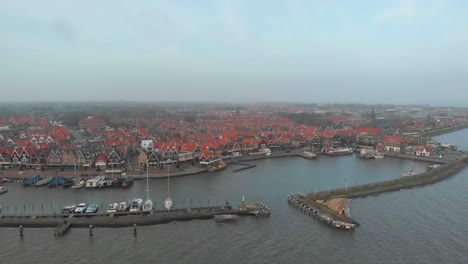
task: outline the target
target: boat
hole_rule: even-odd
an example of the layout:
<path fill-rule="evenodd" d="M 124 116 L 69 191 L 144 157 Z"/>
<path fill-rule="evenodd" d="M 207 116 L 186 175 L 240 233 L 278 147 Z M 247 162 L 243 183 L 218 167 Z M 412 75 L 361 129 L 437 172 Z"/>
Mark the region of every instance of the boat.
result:
<path fill-rule="evenodd" d="M 92 179 L 87 180 L 86 183 L 85 187 L 88 188 L 97 188 L 99 184 L 103 179 L 104 181 L 104 177 L 102 176 L 98 176 Z"/>
<path fill-rule="evenodd" d="M 222 161 L 221 161 L 215 166 L 211 166 L 207 169 L 212 172 L 225 169 L 226 167 L 226 163 L 225 163 Z"/>
<path fill-rule="evenodd" d="M 374 156 L 375 159 L 381 159 L 385 157 L 385 155 L 381 153 L 377 152 L 375 152 L 373 156 Z"/>
<path fill-rule="evenodd" d="M 130 210 L 131 201 L 124 201 L 126 202 L 121 202 L 118 207 L 117 211 L 120 212 L 125 212 Z"/>
<path fill-rule="evenodd" d="M 74 213 L 80 214 L 84 213 L 87 207 L 87 204 L 85 203 L 79 203 L 75 210 L 74 209 Z"/>
<path fill-rule="evenodd" d="M 26 187 L 30 186 L 34 184 L 38 181 L 39 181 L 41 177 L 39 176 L 41 175 L 37 175 L 33 177 L 24 181 L 23 184 L 24 187 Z"/>
<path fill-rule="evenodd" d="M 139 198 L 135 198 L 137 199 L 133 199 L 130 206 L 130 212 L 136 212 L 140 211 L 143 203 L 143 200 Z"/>
<path fill-rule="evenodd" d="M 414 170 L 410 170 L 410 171 L 404 173 L 403 176 L 404 177 L 408 177 L 413 176 L 416 174 L 412 171 Z"/>
<path fill-rule="evenodd" d="M 65 188 L 69 188 L 73 186 L 75 182 L 75 180 L 73 179 L 67 179 L 63 182 L 62 187 Z"/>
<path fill-rule="evenodd" d="M 48 187 L 55 187 L 63 183 L 65 179 L 65 177 L 63 176 L 59 176 L 59 177 L 55 179 L 48 184 Z"/>
<path fill-rule="evenodd" d="M 35 183 L 35 186 L 43 186 L 48 184 L 55 179 L 53 178 L 55 177 L 49 176 L 40 180 Z"/>
<path fill-rule="evenodd" d="M 326 153 L 329 155 L 342 155 L 353 154 L 353 150 L 350 148 L 332 148 L 334 149 L 329 149 Z"/>
<path fill-rule="evenodd" d="M 214 217 L 215 221 L 220 222 L 231 222 L 235 221 L 240 217 L 236 215 L 225 214 L 227 215 L 215 215 Z"/>
<path fill-rule="evenodd" d="M 7 187 L 3 186 L 0 186 L 0 194 L 6 193 L 8 191 Z"/>
<path fill-rule="evenodd" d="M 315 153 L 307 151 L 303 151 L 301 155 L 299 155 L 307 159 L 316 159 L 317 157 L 317 155 Z"/>
<path fill-rule="evenodd" d="M 147 199 L 143 204 L 142 209 L 142 211 L 144 211 L 148 212 L 153 210 L 153 203 L 151 199 Z"/>
<path fill-rule="evenodd" d="M 92 203 L 88 205 L 85 211 L 85 213 L 95 213 L 97 212 L 99 208 L 97 204 L 96 203 Z"/>
<path fill-rule="evenodd" d="M 81 180 L 70 187 L 73 189 L 79 189 L 85 186 L 86 184 L 87 183 L 83 180 Z"/>
<path fill-rule="evenodd" d="M 113 213 L 117 212 L 119 208 L 119 204 L 117 203 L 112 203 L 108 205 L 107 213 Z"/>
<path fill-rule="evenodd" d="M 119 185 L 123 188 L 127 188 L 131 186 L 132 185 L 133 185 L 134 180 L 132 176 L 125 176 L 122 180 L 121 185 Z"/>
<path fill-rule="evenodd" d="M 149 196 L 149 191 L 150 193 L 149 186 L 149 182 L 148 167 L 150 166 L 147 166 L 146 185 L 147 198 L 143 205 L 142 210 L 143 211 L 148 212 L 153 210 L 153 203 Z"/>
<path fill-rule="evenodd" d="M 65 206 L 61 211 L 62 214 L 67 215 L 74 213 L 77 207 L 76 205 L 68 205 L 70 206 Z"/>

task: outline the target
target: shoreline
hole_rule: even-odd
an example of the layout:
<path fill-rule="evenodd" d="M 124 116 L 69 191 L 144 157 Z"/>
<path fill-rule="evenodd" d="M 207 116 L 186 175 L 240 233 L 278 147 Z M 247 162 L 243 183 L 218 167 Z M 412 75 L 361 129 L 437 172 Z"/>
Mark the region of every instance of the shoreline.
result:
<path fill-rule="evenodd" d="M 468 124 L 464 124 L 462 125 L 461 125 L 435 130 L 430 131 L 421 133 L 421 136 L 424 137 L 432 137 L 439 136 L 445 134 L 447 134 L 461 130 L 467 129 L 468 128 Z"/>

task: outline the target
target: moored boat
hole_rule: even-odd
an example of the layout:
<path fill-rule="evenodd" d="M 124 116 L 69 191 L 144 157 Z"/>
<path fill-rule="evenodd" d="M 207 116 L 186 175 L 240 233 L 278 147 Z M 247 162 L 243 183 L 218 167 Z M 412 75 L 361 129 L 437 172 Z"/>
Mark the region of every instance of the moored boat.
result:
<path fill-rule="evenodd" d="M 326 153 L 329 155 L 342 155 L 353 154 L 353 150 L 350 148 L 332 148 L 334 149 L 329 149 Z"/>
<path fill-rule="evenodd" d="M 43 186 L 48 184 L 55 179 L 53 178 L 55 177 L 49 176 L 45 178 L 40 180 L 35 183 L 35 186 Z"/>
<path fill-rule="evenodd" d="M 75 184 L 70 187 L 73 189 L 78 189 L 84 187 L 86 183 L 84 180 L 80 180 L 80 181 L 75 183 Z"/>
<path fill-rule="evenodd" d="M 236 215 L 225 214 L 227 215 L 215 215 L 214 218 L 217 222 L 231 222 L 236 220 L 240 217 Z"/>
<path fill-rule="evenodd" d="M 377 152 L 375 152 L 373 156 L 374 156 L 375 159 L 381 159 L 385 157 L 385 155 L 381 153 Z"/>
<path fill-rule="evenodd" d="M 215 166 L 211 166 L 207 169 L 212 172 L 224 169 L 226 168 L 226 163 L 225 163 L 222 161 L 221 161 Z"/>
<path fill-rule="evenodd" d="M 103 176 L 99 176 L 97 177 L 96 177 L 92 179 L 87 180 L 86 183 L 85 187 L 88 188 L 97 188 L 99 186 L 100 182 L 104 180 L 104 177 Z"/>
<path fill-rule="evenodd" d="M 131 201 L 124 201 L 126 202 L 121 202 L 118 207 L 117 211 L 120 212 L 125 212 L 130 210 Z"/>
<path fill-rule="evenodd" d="M 73 186 L 75 182 L 75 180 L 73 179 L 65 179 L 63 183 L 62 182 L 62 187 L 65 188 L 69 188 Z"/>
<path fill-rule="evenodd" d="M 94 203 L 92 203 L 88 205 L 85 211 L 85 213 L 96 213 L 98 210 L 99 209 L 98 204 Z"/>
<path fill-rule="evenodd" d="M 123 188 L 127 188 L 131 186 L 132 184 L 133 186 L 134 180 L 132 176 L 124 176 L 121 183 L 121 187 Z"/>
<path fill-rule="evenodd" d="M 113 213 L 117 212 L 119 208 L 119 204 L 117 203 L 112 203 L 110 204 L 109 204 L 107 209 L 107 213 Z"/>
<path fill-rule="evenodd" d="M 59 176 L 59 177 L 55 179 L 48 184 L 48 187 L 55 187 L 63 183 L 65 179 L 65 177 L 63 176 Z"/>
<path fill-rule="evenodd" d="M 130 212 L 136 212 L 140 211 L 143 203 L 143 200 L 139 198 L 135 198 L 137 199 L 133 199 L 130 206 Z"/>
<path fill-rule="evenodd" d="M 70 206 L 65 206 L 61 211 L 62 214 L 68 215 L 75 212 L 75 209 L 78 207 L 75 205 L 68 205 Z"/>
<path fill-rule="evenodd" d="M 6 193 L 8 191 L 7 187 L 3 186 L 0 186 L 0 194 Z"/>
<path fill-rule="evenodd" d="M 75 210 L 74 209 L 74 213 L 80 214 L 84 213 L 87 207 L 87 204 L 85 203 L 79 203 Z"/>
<path fill-rule="evenodd" d="M 41 179 L 40 175 L 37 175 L 33 177 L 24 181 L 23 184 L 24 187 L 26 187 L 30 186 L 34 184 Z"/>
<path fill-rule="evenodd" d="M 142 211 L 152 211 L 153 209 L 153 203 L 151 199 L 147 199 L 143 204 L 142 209 Z"/>

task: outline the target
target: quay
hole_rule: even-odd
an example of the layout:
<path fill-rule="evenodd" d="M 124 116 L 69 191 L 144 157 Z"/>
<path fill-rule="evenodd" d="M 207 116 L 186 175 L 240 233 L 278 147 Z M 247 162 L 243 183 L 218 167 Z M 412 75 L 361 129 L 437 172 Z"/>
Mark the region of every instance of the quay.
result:
<path fill-rule="evenodd" d="M 267 217 L 270 215 L 270 208 L 262 203 L 257 203 L 248 204 L 243 201 L 238 209 L 234 209 L 230 205 L 222 206 L 192 207 L 167 210 L 155 210 L 151 212 L 127 212 L 63 215 L 65 214 L 43 215 L 0 215 L 0 227 L 5 227 L 16 228 L 20 226 L 27 228 L 55 228 L 54 235 L 64 235 L 71 227 L 78 228 L 86 228 L 90 226 L 97 227 L 110 227 L 112 228 L 125 227 L 162 224 L 178 221 L 187 221 L 201 219 L 211 219 L 218 215 L 227 215 Z"/>

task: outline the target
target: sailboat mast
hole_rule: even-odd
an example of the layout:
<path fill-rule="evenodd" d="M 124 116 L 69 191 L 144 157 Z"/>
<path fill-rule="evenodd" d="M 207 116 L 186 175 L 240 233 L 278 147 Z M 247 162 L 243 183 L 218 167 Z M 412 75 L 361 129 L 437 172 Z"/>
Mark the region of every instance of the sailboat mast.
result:
<path fill-rule="evenodd" d="M 169 180 L 169 165 L 168 168 L 168 183 L 167 188 L 168 186 L 167 195 L 168 193 L 168 198 L 170 198 L 170 194 L 169 189 L 170 191 L 169 186 L 170 186 L 169 183 L 170 185 Z"/>
<path fill-rule="evenodd" d="M 147 169 L 147 175 L 146 175 L 147 177 L 146 182 L 147 188 L 146 192 L 147 190 L 147 200 L 149 200 L 149 171 L 148 173 L 149 169 L 149 162 L 148 160 L 146 165 Z"/>

